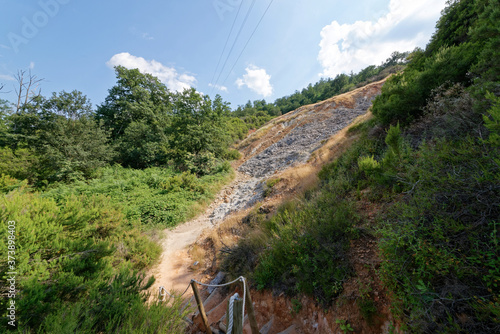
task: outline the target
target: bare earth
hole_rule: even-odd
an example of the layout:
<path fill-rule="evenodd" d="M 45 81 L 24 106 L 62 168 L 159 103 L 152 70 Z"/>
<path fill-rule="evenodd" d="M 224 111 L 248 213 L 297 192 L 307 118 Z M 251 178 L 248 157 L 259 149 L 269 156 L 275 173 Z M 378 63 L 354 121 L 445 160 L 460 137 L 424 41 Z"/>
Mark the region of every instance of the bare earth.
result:
<path fill-rule="evenodd" d="M 190 268 L 193 263 L 188 254 L 188 247 L 196 241 L 205 229 L 217 226 L 222 220 L 214 217 L 214 211 L 228 200 L 228 195 L 231 195 L 235 189 L 239 189 L 240 185 L 250 178 L 238 171 L 235 179 L 221 190 L 212 204 L 206 210 L 203 214 L 192 220 L 180 225 L 173 229 L 166 229 L 164 232 L 165 236 L 162 242 L 163 252 L 159 264 L 148 273 L 156 278 L 156 280 L 150 291 L 155 298 L 161 285 L 168 291 L 184 292 L 192 279 L 200 279 L 199 275 Z M 192 293 L 188 288 L 187 297 Z"/>
<path fill-rule="evenodd" d="M 193 261 L 188 254 L 188 247 L 195 243 L 205 229 L 212 229 L 223 221 L 229 214 L 243 210 L 262 200 L 265 180 L 274 177 L 284 177 L 308 166 L 325 162 L 321 157 L 335 150 L 333 139 L 343 136 L 342 131 L 358 117 L 367 114 L 373 100 L 380 92 L 383 80 L 345 94 L 311 105 L 305 106 L 274 119 L 243 141 L 239 147 L 244 156 L 240 162 L 235 179 L 221 190 L 214 201 L 202 215 L 171 230 L 165 230 L 165 237 L 162 242 L 163 252 L 159 264 L 148 273 L 157 279 L 151 290 L 152 296 L 156 298 L 160 285 L 170 291 L 184 292 L 192 279 L 201 279 L 199 270 L 192 270 Z M 187 295 L 192 294 L 188 288 Z M 301 174 L 298 179 L 304 178 Z"/>

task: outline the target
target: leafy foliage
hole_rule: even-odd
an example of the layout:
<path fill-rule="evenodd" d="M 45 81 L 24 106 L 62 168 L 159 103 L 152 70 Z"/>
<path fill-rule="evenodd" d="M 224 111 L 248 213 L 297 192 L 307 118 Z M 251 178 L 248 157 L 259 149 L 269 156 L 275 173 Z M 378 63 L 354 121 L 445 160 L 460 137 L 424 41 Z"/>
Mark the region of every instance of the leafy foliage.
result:
<path fill-rule="evenodd" d="M 9 146 L 14 148 L 13 155 L 10 160 L 25 160 L 24 171 L 11 170 L 12 176 L 40 181 L 66 181 L 90 177 L 94 171 L 110 162 L 114 155 L 112 148 L 108 143 L 108 133 L 93 119 L 90 102 L 80 92 L 74 91 L 70 93 L 63 92 L 55 94 L 49 99 L 39 96 L 27 105 L 24 105 L 20 112 L 10 116 L 10 139 Z M 30 147 L 28 151 L 24 146 Z M 4 152 L 9 152 L 7 147 Z"/>
<path fill-rule="evenodd" d="M 170 147 L 168 153 L 177 163 L 183 169 L 188 169 L 185 163 L 191 163 L 193 166 L 189 169 L 199 175 L 209 174 L 211 171 L 210 164 L 215 165 L 216 159 L 222 157 L 227 150 L 229 142 L 229 137 L 224 126 L 225 124 L 224 120 L 229 114 L 229 107 L 218 95 L 213 102 L 206 96 L 203 97 L 193 89 L 191 89 L 179 94 L 176 98 L 170 133 Z"/>
<path fill-rule="evenodd" d="M 24 330 L 56 326 L 73 326 L 82 327 L 89 331 L 100 331 L 107 328 L 114 332 L 124 321 L 130 321 L 129 304 L 133 304 L 135 309 L 147 314 L 150 309 L 143 303 L 145 296 L 140 292 L 148 286 L 141 283 L 141 278 L 130 271 L 134 269 L 141 269 L 150 264 L 159 256 L 160 248 L 145 236 L 121 223 L 124 219 L 120 210 L 107 199 L 101 196 L 68 196 L 58 204 L 54 200 L 20 190 L 16 190 L 0 198 L 0 216 L 3 221 L 11 220 L 16 222 L 15 236 L 16 254 L 17 287 L 20 291 L 16 303 L 19 328 Z M 50 322 L 62 317 L 67 311 L 75 322 L 57 324 Z M 6 280 L 7 259 L 3 258 L 0 263 L 1 278 Z M 1 232 L 0 246 L 7 248 L 7 228 Z M 1 303 L 4 310 L 8 301 L 4 298 Z M 109 323 L 115 324 L 116 328 L 108 327 Z M 3 285 L 2 294 L 7 287 Z"/>
<path fill-rule="evenodd" d="M 478 104 L 484 99 L 485 88 L 500 95 L 498 80 L 499 68 L 498 64 L 499 56 L 498 48 L 500 44 L 498 21 L 500 14 L 497 1 L 487 0 L 470 0 L 468 1 L 449 1 L 437 25 L 437 29 L 431 41 L 425 51 L 416 49 L 410 57 L 411 60 L 404 73 L 394 76 L 384 85 L 382 94 L 374 101 L 373 112 L 384 124 L 390 124 L 399 121 L 403 125 L 407 125 L 423 115 L 423 110 L 433 90 L 443 85 L 451 86 L 458 83 L 466 87 L 473 86 L 469 89 L 474 93 Z"/>
<path fill-rule="evenodd" d="M 493 102 L 493 106 L 488 110 L 487 115 L 483 115 L 483 119 L 485 123 L 485 127 L 490 131 L 488 140 L 487 142 L 495 147 L 500 147 L 500 97 L 495 96 L 491 93 L 487 93 L 486 97 Z"/>
<path fill-rule="evenodd" d="M 382 229 L 383 239 L 381 246 L 388 260 L 383 263 L 384 276 L 405 303 L 399 306 L 410 311 L 409 319 L 412 326 L 429 331 L 442 331 L 449 326 L 449 317 L 466 332 L 486 332 L 492 329 L 493 324 L 487 318 L 472 320 L 479 311 L 483 316 L 493 320 L 496 312 L 478 307 L 479 299 L 497 303 L 498 287 L 495 281 L 499 279 L 496 219 L 500 213 L 494 199 L 499 197 L 498 176 L 498 165 L 491 159 L 499 154 L 498 149 L 486 153 L 479 143 L 470 138 L 458 143 L 442 141 L 434 145 L 425 145 L 412 155 L 414 163 L 400 177 L 409 180 L 418 180 L 405 200 L 395 206 L 388 222 Z M 469 314 L 470 322 L 460 322 L 458 318 L 460 313 Z"/>
<path fill-rule="evenodd" d="M 211 199 L 223 181 L 231 175 L 230 170 L 221 167 L 217 173 L 199 178 L 192 174 L 186 172 L 180 173 L 170 169 L 154 167 L 143 170 L 137 170 L 129 169 L 118 166 L 102 168 L 98 170 L 98 177 L 87 182 L 79 181 L 69 184 L 59 184 L 46 191 L 44 195 L 60 201 L 70 195 L 102 195 L 109 196 L 112 202 L 121 207 L 127 219 L 136 226 L 142 225 L 150 227 L 171 227 L 195 215 L 203 203 Z"/>
<path fill-rule="evenodd" d="M 127 69 L 121 65 L 115 68 L 117 80 L 117 84 L 110 89 L 107 97 L 104 103 L 98 107 L 97 114 L 97 119 L 103 120 L 105 126 L 112 131 L 113 138 L 117 138 L 123 135 L 127 127 L 133 122 L 143 121 L 150 125 L 160 128 L 164 127 L 168 125 L 168 116 L 171 112 L 173 103 L 172 98 L 172 94 L 162 82 L 157 78 L 149 74 L 142 73 L 137 69 Z"/>
<path fill-rule="evenodd" d="M 417 50 L 411 55 L 412 60 L 408 65 L 404 73 L 391 77 L 382 88 L 383 94 L 374 99 L 373 112 L 384 124 L 399 122 L 405 126 L 422 115 L 422 110 L 430 96 L 432 90 L 446 82 L 470 84 L 470 80 L 467 77 L 467 72 L 475 61 L 478 53 L 476 44 L 464 43 L 458 46 L 450 47 L 443 47 L 427 58 L 422 50 Z"/>
<path fill-rule="evenodd" d="M 355 213 L 346 202 L 339 202 L 337 197 L 324 194 L 308 207 L 303 207 L 299 210 L 290 212 L 286 210 L 280 214 L 276 215 L 269 223 L 270 232 L 273 236 L 270 249 L 262 253 L 261 259 L 256 269 L 254 278 L 259 288 L 269 287 L 278 290 L 282 290 L 292 295 L 299 292 L 303 292 L 312 295 L 325 306 L 330 304 L 333 298 L 342 291 L 342 284 L 350 271 L 349 263 L 346 255 L 350 233 L 350 228 L 357 218 Z"/>

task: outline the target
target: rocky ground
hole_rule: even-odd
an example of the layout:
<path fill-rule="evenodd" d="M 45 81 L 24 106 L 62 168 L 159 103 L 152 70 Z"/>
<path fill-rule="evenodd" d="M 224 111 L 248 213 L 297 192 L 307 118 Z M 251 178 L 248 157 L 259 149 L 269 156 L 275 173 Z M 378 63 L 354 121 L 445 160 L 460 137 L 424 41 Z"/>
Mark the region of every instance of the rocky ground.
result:
<path fill-rule="evenodd" d="M 245 161 L 239 168 L 240 171 L 254 177 L 259 178 L 269 176 L 277 172 L 301 163 L 305 163 L 309 158 L 312 152 L 321 147 L 324 142 L 330 137 L 347 126 L 357 117 L 367 112 L 371 105 L 371 102 L 374 96 L 362 96 L 355 101 L 354 106 L 337 106 L 335 101 L 327 101 L 315 105 L 311 107 L 298 109 L 298 111 L 283 119 L 270 131 L 276 132 L 276 135 L 280 135 L 283 130 L 288 130 L 285 136 L 274 142 L 265 149 Z"/>
<path fill-rule="evenodd" d="M 233 187 L 231 194 L 226 197 L 223 203 L 216 207 L 210 216 L 211 221 L 215 223 L 223 219 L 229 214 L 249 207 L 262 200 L 265 187 L 263 182 L 274 174 L 284 170 L 307 162 L 313 152 L 320 148 L 330 137 L 346 127 L 357 117 L 366 113 L 369 109 L 374 98 L 379 94 L 381 83 L 376 83 L 340 97 L 335 97 L 313 105 L 304 106 L 274 120 L 267 126 L 252 134 L 246 141 L 252 143 L 243 150 L 244 156 L 244 162 L 239 166 L 238 171 L 251 177 Z"/>

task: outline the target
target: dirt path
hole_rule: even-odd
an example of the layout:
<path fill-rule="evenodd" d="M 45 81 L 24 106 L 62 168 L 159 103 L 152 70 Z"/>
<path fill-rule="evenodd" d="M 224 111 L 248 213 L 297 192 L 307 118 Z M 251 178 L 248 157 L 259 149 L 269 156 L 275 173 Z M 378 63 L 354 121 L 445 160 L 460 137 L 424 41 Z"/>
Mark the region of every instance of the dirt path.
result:
<path fill-rule="evenodd" d="M 240 210 L 254 203 L 260 198 L 260 194 L 254 190 L 261 181 L 236 171 L 236 177 L 230 184 L 225 186 L 217 195 L 214 201 L 206 210 L 203 214 L 190 221 L 180 225 L 173 229 L 168 229 L 164 230 L 165 237 L 162 241 L 163 252 L 159 264 L 150 271 L 148 275 L 153 275 L 156 279 L 155 283 L 150 290 L 154 298 L 156 297 L 161 285 L 169 291 L 174 290 L 178 292 L 183 292 L 186 288 L 192 279 L 199 279 L 200 274 L 195 271 L 191 270 L 192 261 L 188 253 L 188 247 L 194 243 L 200 236 L 205 229 L 215 227 L 231 212 Z M 189 289 L 187 296 L 191 293 Z"/>
<path fill-rule="evenodd" d="M 234 181 L 222 189 L 208 209 L 200 216 L 171 230 L 165 230 L 165 237 L 162 243 L 163 253 L 159 264 L 148 273 L 155 276 L 156 281 L 151 290 L 153 296 L 157 295 L 159 286 L 162 286 L 168 290 L 184 291 L 192 279 L 199 279 L 195 271 L 190 268 L 193 263 L 188 254 L 188 247 L 197 240 L 205 229 L 215 227 L 231 213 L 240 211 L 253 205 L 264 198 L 264 180 L 278 172 L 303 164 L 334 135 L 349 125 L 356 117 L 366 114 L 374 97 L 379 94 L 383 80 L 313 105 L 305 106 L 275 119 L 247 138 L 248 144 L 242 149 L 244 156 L 243 163 L 238 167 Z"/>

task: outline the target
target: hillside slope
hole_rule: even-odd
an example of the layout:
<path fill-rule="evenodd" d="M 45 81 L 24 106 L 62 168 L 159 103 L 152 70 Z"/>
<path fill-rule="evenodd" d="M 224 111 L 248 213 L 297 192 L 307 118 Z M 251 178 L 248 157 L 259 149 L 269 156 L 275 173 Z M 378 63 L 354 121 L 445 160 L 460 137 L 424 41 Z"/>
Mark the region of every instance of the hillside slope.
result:
<path fill-rule="evenodd" d="M 307 105 L 274 119 L 245 139 L 239 146 L 244 155 L 242 163 L 238 170 L 255 177 L 268 176 L 281 170 L 306 162 L 310 157 L 312 153 L 322 147 L 330 137 L 346 127 L 357 117 L 366 113 L 370 107 L 373 99 L 378 95 L 385 80 L 382 80 L 344 94 L 339 95 L 315 104 Z"/>
<path fill-rule="evenodd" d="M 161 261 L 157 267 L 150 272 L 158 279 L 152 289 L 155 293 L 160 286 L 182 292 L 192 278 L 201 280 L 210 278 L 217 266 L 217 251 L 206 244 L 233 245 L 239 237 L 225 233 L 253 211 L 264 206 L 275 208 L 281 203 L 303 190 L 302 188 L 315 183 L 319 169 L 353 140 L 355 136 L 345 136 L 349 125 L 371 117 L 369 110 L 372 101 L 380 92 L 385 80 L 383 80 L 312 105 L 308 105 L 274 119 L 244 140 L 239 147 L 244 157 L 234 165 L 237 171 L 235 181 L 220 192 L 214 202 L 203 215 L 172 230 L 165 230 L 166 236 L 163 242 L 164 251 Z M 258 317 L 259 325 L 269 322 L 271 316 L 280 312 L 288 312 L 288 307 L 282 309 L 279 305 L 289 303 L 286 299 L 274 299 L 258 293 L 255 300 L 271 306 L 277 303 L 272 309 L 258 307 Z M 290 318 L 286 317 L 269 326 L 269 333 L 277 333 L 289 326 L 288 322 Z M 206 248 L 205 258 L 200 258 L 199 248 Z M 269 186 L 269 180 L 280 180 L 273 185 L 273 191 Z M 192 243 L 198 238 L 197 244 Z M 215 324 L 219 319 L 213 319 Z"/>

